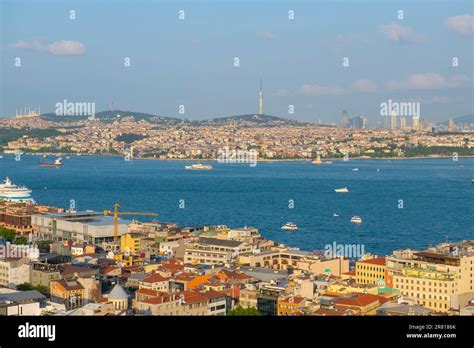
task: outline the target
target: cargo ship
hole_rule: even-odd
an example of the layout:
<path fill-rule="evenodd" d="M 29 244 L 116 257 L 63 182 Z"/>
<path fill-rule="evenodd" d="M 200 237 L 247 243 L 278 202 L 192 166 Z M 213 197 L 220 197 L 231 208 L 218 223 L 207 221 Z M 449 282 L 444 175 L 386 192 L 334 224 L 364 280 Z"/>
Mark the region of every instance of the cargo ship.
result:
<path fill-rule="evenodd" d="M 43 161 L 38 164 L 42 167 L 58 167 L 62 166 L 63 161 L 64 160 L 60 157 L 53 162 L 43 162 Z"/>

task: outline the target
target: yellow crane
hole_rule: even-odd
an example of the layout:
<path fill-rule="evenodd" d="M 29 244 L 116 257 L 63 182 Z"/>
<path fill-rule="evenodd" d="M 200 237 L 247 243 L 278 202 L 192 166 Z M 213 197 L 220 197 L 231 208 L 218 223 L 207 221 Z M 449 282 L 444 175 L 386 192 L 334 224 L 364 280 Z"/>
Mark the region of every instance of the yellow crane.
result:
<path fill-rule="evenodd" d="M 135 212 L 119 212 L 118 209 L 120 205 L 117 203 L 115 203 L 113 211 L 109 210 L 104 210 L 103 213 L 105 216 L 113 214 L 114 228 L 114 241 L 118 241 L 118 219 L 119 215 L 132 215 L 153 216 L 157 216 L 159 215 L 155 213 Z"/>

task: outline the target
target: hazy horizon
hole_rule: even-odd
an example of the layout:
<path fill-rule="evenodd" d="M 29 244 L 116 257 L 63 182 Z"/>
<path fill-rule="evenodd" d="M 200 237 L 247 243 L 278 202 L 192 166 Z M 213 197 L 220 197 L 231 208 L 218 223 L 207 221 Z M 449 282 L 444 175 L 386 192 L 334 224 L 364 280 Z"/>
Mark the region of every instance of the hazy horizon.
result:
<path fill-rule="evenodd" d="M 435 123 L 473 113 L 473 58 L 474 18 L 470 1 L 388 1 L 381 3 L 374 1 L 337 2 L 323 1 L 280 1 L 270 4 L 266 1 L 243 2 L 210 0 L 199 4 L 187 1 L 176 4 L 170 1 L 74 1 L 63 3 L 59 1 L 35 2 L 31 0 L 2 1 L 1 87 L 0 117 L 14 116 L 17 108 L 40 107 L 42 113 L 54 112 L 55 104 L 65 99 L 72 102 L 94 102 L 98 110 L 118 109 L 193 120 L 259 113 L 259 79 L 263 79 L 263 114 L 313 122 L 339 123 L 342 111 L 346 109 L 349 117 L 367 116 L 371 125 L 381 121 L 380 104 L 389 100 L 420 102 L 422 118 Z M 184 114 L 178 113 L 181 105 L 186 109 Z M 17 57 L 21 59 L 20 66 L 15 66 Z M 294 109 L 293 115 L 288 112 L 290 104 Z M 239 58 L 239 66 L 235 67 L 235 58 Z"/>

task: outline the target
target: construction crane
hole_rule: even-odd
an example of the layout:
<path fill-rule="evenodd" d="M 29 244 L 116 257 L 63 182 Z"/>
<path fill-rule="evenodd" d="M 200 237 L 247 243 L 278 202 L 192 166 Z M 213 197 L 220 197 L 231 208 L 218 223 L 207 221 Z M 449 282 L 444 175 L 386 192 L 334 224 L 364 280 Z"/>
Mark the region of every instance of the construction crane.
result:
<path fill-rule="evenodd" d="M 104 210 L 103 213 L 105 216 L 113 214 L 114 228 L 114 241 L 116 242 L 118 239 L 118 216 L 121 215 L 132 215 L 153 216 L 158 216 L 158 214 L 154 213 L 134 212 L 119 212 L 118 209 L 120 205 L 117 203 L 115 203 L 113 211 L 109 210 Z"/>

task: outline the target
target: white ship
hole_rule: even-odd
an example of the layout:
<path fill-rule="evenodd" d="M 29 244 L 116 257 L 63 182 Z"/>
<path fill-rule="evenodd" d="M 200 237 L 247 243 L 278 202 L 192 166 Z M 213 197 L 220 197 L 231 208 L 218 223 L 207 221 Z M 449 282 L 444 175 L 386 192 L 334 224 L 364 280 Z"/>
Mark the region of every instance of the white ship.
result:
<path fill-rule="evenodd" d="M 341 188 L 335 189 L 335 192 L 340 193 L 345 193 L 349 192 L 348 188 L 346 187 Z"/>
<path fill-rule="evenodd" d="M 13 201 L 31 202 L 34 203 L 34 201 L 30 194 L 32 191 L 25 187 L 20 187 L 12 183 L 12 181 L 7 177 L 1 185 L 0 183 L 0 199 L 3 199 Z"/>
<path fill-rule="evenodd" d="M 185 169 L 188 170 L 211 170 L 214 168 L 210 165 L 204 165 L 200 163 L 196 164 L 190 165 L 189 166 L 185 166 Z"/>
<path fill-rule="evenodd" d="M 360 170 L 357 168 L 354 168 L 351 170 L 355 172 Z"/>
<path fill-rule="evenodd" d="M 288 230 L 296 230 L 298 229 L 297 225 L 291 222 L 286 223 L 283 227 L 282 225 L 281 229 Z"/>
<path fill-rule="evenodd" d="M 353 223 L 360 224 L 362 223 L 362 221 L 361 217 L 357 216 L 352 216 L 351 220 L 349 220 Z"/>

